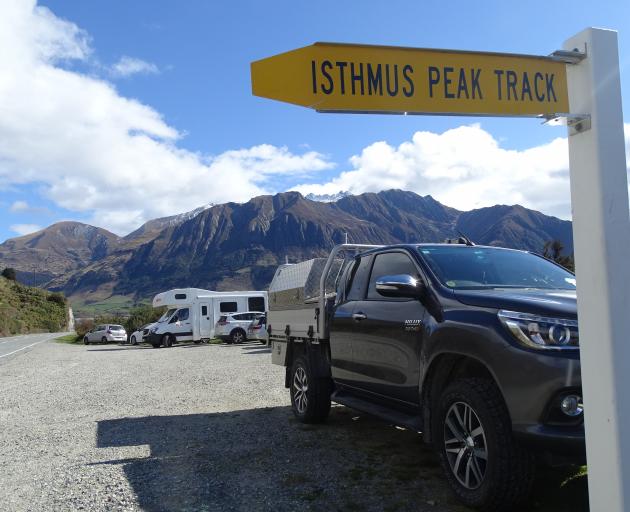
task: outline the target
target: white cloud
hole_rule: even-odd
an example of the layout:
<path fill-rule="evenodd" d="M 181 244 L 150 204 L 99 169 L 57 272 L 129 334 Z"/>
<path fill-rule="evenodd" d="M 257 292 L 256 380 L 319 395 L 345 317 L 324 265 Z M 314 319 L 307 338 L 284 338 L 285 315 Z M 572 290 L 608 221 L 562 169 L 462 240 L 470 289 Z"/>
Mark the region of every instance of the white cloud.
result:
<path fill-rule="evenodd" d="M 74 24 L 57 18 L 48 9 L 36 6 L 34 0 L 4 0 L 0 20 L 0 47 L 12 49 L 0 53 L 0 189 L 36 183 L 48 199 L 68 210 L 91 214 L 90 222 L 122 234 L 131 231 L 144 221 L 185 211 L 209 202 L 244 201 L 258 194 L 272 192 L 266 188 L 266 181 L 275 175 L 306 174 L 333 167 L 322 155 L 312 151 L 294 155 L 287 148 L 262 145 L 211 156 L 191 152 L 176 146 L 182 135 L 166 122 L 156 110 L 135 100 L 122 97 L 109 82 L 58 67 L 57 62 L 70 59 L 87 60 L 90 53 L 89 36 Z"/>
<path fill-rule="evenodd" d="M 350 160 L 351 168 L 324 184 L 304 184 L 294 188 L 304 193 L 331 194 L 341 190 L 353 193 L 373 192 L 391 188 L 397 188 L 414 191 L 422 195 L 429 194 L 445 204 L 464 210 L 499 204 L 519 204 L 564 218 L 570 218 L 570 202 L 568 149 L 566 138 L 557 138 L 546 144 L 520 151 L 503 148 L 497 140 L 478 125 L 474 124 L 449 130 L 441 134 L 416 131 L 411 140 L 395 147 L 383 142 L 377 142 L 363 149 L 360 155 L 353 156 Z M 630 155 L 630 124 L 625 124 L 627 153 Z"/>
<path fill-rule="evenodd" d="M 10 226 L 10 230 L 16 233 L 20 236 L 23 236 L 41 230 L 42 228 L 41 226 L 34 224 L 14 224 Z"/>
<path fill-rule="evenodd" d="M 23 201 L 19 200 L 21 201 L 14 201 L 10 207 L 11 208 L 9 208 L 11 212 L 18 213 L 25 212 L 29 210 L 29 206 L 27 202 Z"/>
<path fill-rule="evenodd" d="M 144 61 L 140 59 L 126 56 L 123 56 L 119 61 L 111 66 L 110 71 L 113 76 L 118 77 L 127 77 L 136 74 L 156 74 L 160 71 L 155 64 Z"/>

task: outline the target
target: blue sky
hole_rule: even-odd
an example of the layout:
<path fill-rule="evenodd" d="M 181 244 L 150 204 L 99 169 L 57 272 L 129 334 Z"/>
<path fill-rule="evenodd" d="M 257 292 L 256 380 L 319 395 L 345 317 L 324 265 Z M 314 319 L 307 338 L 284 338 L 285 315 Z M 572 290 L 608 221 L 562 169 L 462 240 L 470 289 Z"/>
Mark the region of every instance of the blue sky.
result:
<path fill-rule="evenodd" d="M 532 148 L 545 147 L 547 152 L 563 153 L 553 141 L 566 136 L 564 128 L 543 126 L 539 120 L 448 117 L 317 114 L 310 110 L 251 96 L 249 62 L 319 41 L 345 42 L 538 54 L 545 55 L 561 47 L 564 40 L 589 25 L 618 29 L 625 119 L 630 120 L 630 1 L 518 3 L 322 1 L 318 2 L 214 2 L 191 0 L 185 2 L 101 0 L 86 2 L 48 0 L 39 2 L 39 19 L 55 24 L 57 19 L 68 21 L 52 37 L 49 47 L 58 47 L 55 37 L 70 45 L 66 55 L 34 57 L 34 62 L 113 86 L 118 106 L 127 98 L 150 108 L 159 118 L 147 129 L 152 138 L 163 138 L 172 158 L 182 157 L 191 166 L 190 177 L 184 173 L 178 185 L 178 161 L 159 171 L 149 156 L 145 165 L 155 167 L 155 181 L 172 181 L 172 187 L 154 189 L 142 183 L 152 176 L 150 168 L 143 171 L 143 180 L 118 185 L 146 160 L 141 155 L 122 149 L 105 170 L 89 163 L 103 158 L 105 143 L 92 148 L 84 143 L 75 148 L 80 157 L 73 155 L 72 146 L 38 147 L 39 159 L 20 158 L 16 150 L 0 156 L 0 173 L 5 165 L 5 179 L 0 178 L 0 241 L 65 218 L 99 224 L 122 234 L 147 218 L 191 209 L 205 203 L 230 199 L 243 200 L 259 191 L 272 192 L 313 184 L 329 183 L 346 170 L 373 171 L 371 189 L 378 188 L 378 172 L 384 173 L 400 158 L 399 144 L 410 143 L 414 152 L 435 144 L 445 149 L 463 139 L 481 141 L 472 147 L 499 145 L 503 153 L 488 157 L 504 162 L 511 151 L 528 163 Z M 558 183 L 558 197 L 541 201 L 514 193 L 487 194 L 474 204 L 461 198 L 461 189 L 437 198 L 454 207 L 464 209 L 489 203 L 519 201 L 549 213 L 567 217 L 567 180 Z M 192 178 L 221 164 L 223 175 L 234 171 L 234 180 L 209 181 L 207 199 L 201 194 L 192 194 L 189 201 L 167 196 L 171 190 L 185 194 Z M 29 131 L 29 116 L 15 115 L 27 126 L 5 127 L 13 137 L 47 137 L 42 122 Z M 76 114 L 62 115 L 68 98 L 58 100 L 61 120 L 74 119 Z M 565 157 L 558 156 L 554 168 L 545 170 L 560 175 Z M 275 169 L 261 179 L 255 175 L 264 164 Z M 417 131 L 434 133 L 437 138 L 412 138 Z M 72 125 L 59 123 L 59 130 L 72 136 Z M 59 94 L 50 94 L 48 105 L 69 88 L 61 85 Z M 114 145 L 120 137 L 108 134 L 102 139 Z M 119 175 L 118 181 L 99 176 L 110 171 Z M 137 111 L 129 125 L 144 123 Z M 439 188 L 426 187 L 426 192 L 439 196 Z M 114 206 L 102 198 L 111 193 Z M 96 127 L 88 137 L 101 137 Z M 457 129 L 477 123 L 471 131 Z M 77 116 L 77 125 L 85 126 L 85 120 Z M 448 139 L 438 136 L 454 129 Z M 90 178 L 80 179 L 83 167 Z M 54 121 L 48 127 L 56 138 Z M 22 12 L 14 16 L 27 19 L 28 13 Z M 32 76 L 24 69 L 24 81 Z M 397 183 L 384 179 L 383 186 Z M 65 175 L 75 168 L 76 176 Z M 489 186 L 479 179 L 478 187 Z M 541 191 L 550 184 L 540 183 Z M 383 140 L 386 146 L 373 146 Z M 130 153 L 130 164 L 123 160 Z"/>

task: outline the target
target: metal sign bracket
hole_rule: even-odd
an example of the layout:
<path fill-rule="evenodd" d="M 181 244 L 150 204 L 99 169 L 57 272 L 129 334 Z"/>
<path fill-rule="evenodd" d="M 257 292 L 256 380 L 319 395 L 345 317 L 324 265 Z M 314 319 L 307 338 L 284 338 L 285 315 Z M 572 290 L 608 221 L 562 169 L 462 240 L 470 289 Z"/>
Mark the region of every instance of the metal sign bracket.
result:
<path fill-rule="evenodd" d="M 544 118 L 543 124 L 548 124 L 554 126 L 565 125 L 568 127 L 570 136 L 578 134 L 587 131 L 591 129 L 591 118 L 590 114 L 572 114 L 561 113 L 542 116 L 543 120 Z"/>

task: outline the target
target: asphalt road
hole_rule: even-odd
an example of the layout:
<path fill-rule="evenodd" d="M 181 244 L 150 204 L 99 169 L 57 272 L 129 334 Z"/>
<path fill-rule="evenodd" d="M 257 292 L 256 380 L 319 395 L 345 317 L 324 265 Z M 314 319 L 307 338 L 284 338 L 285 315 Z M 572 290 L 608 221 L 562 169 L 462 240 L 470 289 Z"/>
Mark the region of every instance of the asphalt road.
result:
<path fill-rule="evenodd" d="M 64 334 L 65 333 L 44 333 L 40 334 L 31 334 L 4 338 L 0 338 L 0 364 L 2 364 L 13 357 L 18 357 L 26 354 L 36 346 L 47 341 L 51 340 Z"/>

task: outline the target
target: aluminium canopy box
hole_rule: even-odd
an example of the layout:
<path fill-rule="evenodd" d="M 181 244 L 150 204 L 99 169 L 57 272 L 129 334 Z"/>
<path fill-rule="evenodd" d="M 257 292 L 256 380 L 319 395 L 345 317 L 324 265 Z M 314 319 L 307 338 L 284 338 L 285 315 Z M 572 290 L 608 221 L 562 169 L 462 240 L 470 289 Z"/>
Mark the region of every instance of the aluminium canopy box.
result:
<path fill-rule="evenodd" d="M 272 336 L 288 334 L 293 337 L 312 337 L 317 334 L 317 320 L 320 292 L 320 280 L 328 258 L 316 258 L 299 263 L 282 265 L 277 269 L 269 289 L 269 309 L 268 324 L 271 328 Z M 334 260 L 326 279 L 326 296 L 334 296 L 336 280 L 342 267 L 343 259 Z"/>
<path fill-rule="evenodd" d="M 315 308 L 320 294 L 320 279 L 328 258 L 316 258 L 299 263 L 281 265 L 276 271 L 269 289 L 269 310 L 277 310 Z M 334 260 L 326 280 L 326 293 L 335 292 L 335 283 L 343 260 Z"/>

